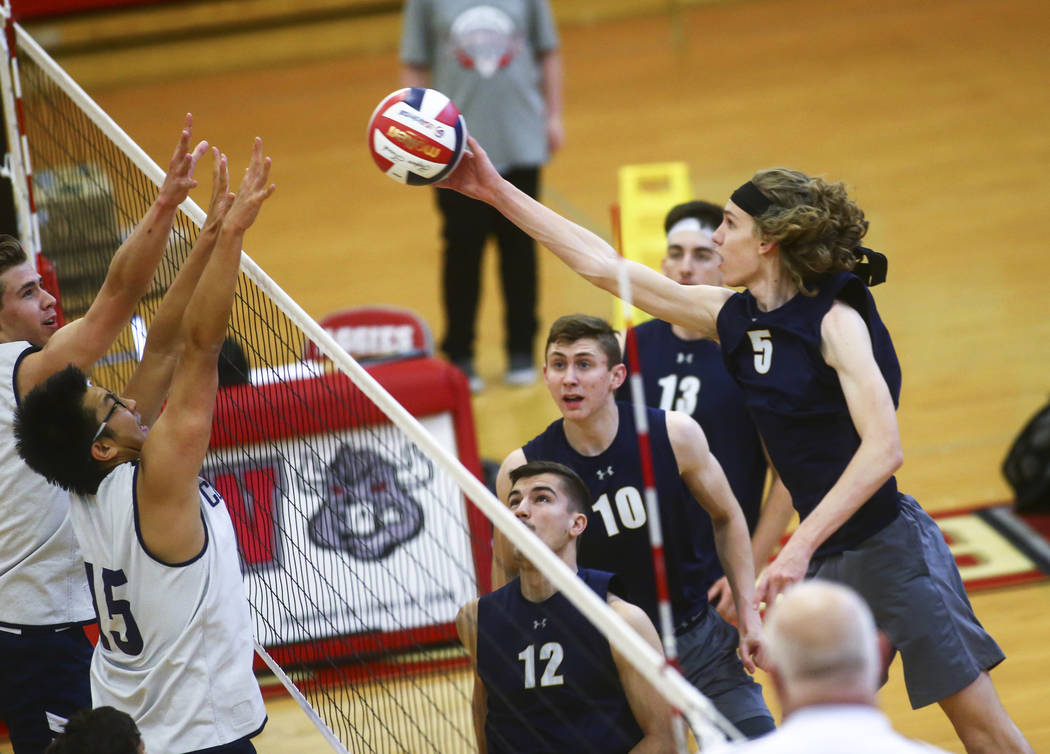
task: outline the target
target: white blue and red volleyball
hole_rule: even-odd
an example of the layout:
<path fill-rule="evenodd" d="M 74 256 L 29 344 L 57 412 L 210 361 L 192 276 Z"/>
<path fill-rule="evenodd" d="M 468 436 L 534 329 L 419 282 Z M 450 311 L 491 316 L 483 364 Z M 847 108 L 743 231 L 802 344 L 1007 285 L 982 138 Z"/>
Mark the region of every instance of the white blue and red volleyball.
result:
<path fill-rule="evenodd" d="M 414 87 L 399 90 L 385 97 L 371 116 L 368 126 L 368 144 L 371 155 L 382 172 L 394 180 L 407 185 L 426 185 L 440 181 L 453 171 L 461 158 L 466 144 L 467 132 L 465 121 L 455 104 L 445 95 L 433 89 Z"/>

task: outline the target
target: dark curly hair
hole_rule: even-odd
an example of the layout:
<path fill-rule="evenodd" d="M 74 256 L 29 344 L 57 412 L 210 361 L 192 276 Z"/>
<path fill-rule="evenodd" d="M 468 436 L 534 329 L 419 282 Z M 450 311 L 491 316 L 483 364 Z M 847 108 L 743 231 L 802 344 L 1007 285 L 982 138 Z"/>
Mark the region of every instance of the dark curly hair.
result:
<path fill-rule="evenodd" d="M 868 230 L 868 222 L 859 206 L 848 197 L 844 184 L 840 182 L 830 183 L 819 177 L 810 177 L 801 172 L 784 168 L 773 168 L 757 172 L 751 180 L 762 193 L 773 201 L 773 205 L 754 220 L 757 232 L 763 240 L 779 242 L 782 262 L 804 294 L 813 295 L 807 284 L 826 273 L 853 269 L 859 260 L 861 241 Z"/>
<path fill-rule="evenodd" d="M 141 740 L 140 732 L 131 716 L 110 706 L 103 706 L 93 709 L 81 710 L 71 717 L 65 727 L 65 731 L 55 739 L 47 749 L 45 754 L 137 754 Z"/>
<path fill-rule="evenodd" d="M 69 365 L 32 389 L 21 402 L 15 413 L 14 430 L 18 453 L 31 468 L 51 482 L 71 492 L 84 495 L 97 493 L 98 485 L 109 471 L 91 456 L 91 446 L 98 427 L 98 420 L 93 411 L 84 407 L 83 401 L 88 385 L 86 374 L 74 365 Z"/>
<path fill-rule="evenodd" d="M 560 316 L 551 326 L 545 348 L 545 355 L 553 343 L 572 343 L 585 338 L 594 338 L 607 358 L 607 366 L 610 370 L 623 361 L 622 350 L 616 332 L 606 320 L 594 316 L 582 314 Z"/>
<path fill-rule="evenodd" d="M 700 222 L 701 226 L 712 232 L 722 223 L 723 208 L 710 202 L 699 200 L 695 200 L 676 205 L 670 209 L 665 217 L 664 224 L 665 234 L 669 233 L 672 227 L 684 218 L 694 218 Z"/>

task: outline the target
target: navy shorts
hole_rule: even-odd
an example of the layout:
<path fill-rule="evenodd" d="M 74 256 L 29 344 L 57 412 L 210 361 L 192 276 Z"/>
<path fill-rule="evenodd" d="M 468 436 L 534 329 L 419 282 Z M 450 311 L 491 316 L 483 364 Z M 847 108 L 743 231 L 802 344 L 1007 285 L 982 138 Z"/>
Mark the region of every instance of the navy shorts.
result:
<path fill-rule="evenodd" d="M 12 746 L 16 754 L 43 752 L 68 719 L 77 711 L 91 707 L 89 671 L 93 648 L 82 628 L 74 627 L 58 631 L 31 629 L 20 635 L 0 630 L 0 715 L 9 730 Z"/>
<path fill-rule="evenodd" d="M 735 726 L 746 720 L 763 717 L 769 718 L 768 731 L 774 728 L 772 716 L 763 698 L 761 685 L 754 681 L 744 668 L 737 652 L 739 637 L 738 630 L 723 620 L 712 607 L 698 623 L 676 639 L 676 646 L 683 676 L 708 698 L 720 713 Z"/>
<path fill-rule="evenodd" d="M 916 709 L 937 702 L 966 688 L 984 671 L 991 669 L 1005 659 L 1003 652 L 978 621 L 969 601 L 954 559 L 936 522 L 909 496 L 901 494 L 901 513 L 892 523 L 853 549 L 811 562 L 807 575 L 845 584 L 856 590 L 868 603 L 878 627 L 886 633 L 894 649 L 901 653 L 906 687 L 912 707 Z"/>

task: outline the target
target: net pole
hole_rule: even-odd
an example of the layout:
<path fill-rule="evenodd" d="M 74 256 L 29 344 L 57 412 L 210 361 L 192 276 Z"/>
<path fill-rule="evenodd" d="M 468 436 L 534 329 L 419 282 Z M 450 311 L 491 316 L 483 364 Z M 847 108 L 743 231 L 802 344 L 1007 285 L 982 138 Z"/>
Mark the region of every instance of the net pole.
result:
<path fill-rule="evenodd" d="M 333 750 L 342 754 L 349 754 L 348 750 L 336 736 L 288 675 L 261 644 L 255 639 L 255 649 L 256 653 L 285 688 L 289 695 L 293 698 L 329 744 Z"/>
<path fill-rule="evenodd" d="M 2 9 L 4 17 L 3 43 L 5 48 L 3 52 L 4 61 L 0 68 L 0 84 L 3 94 L 3 112 L 7 138 L 10 175 L 18 220 L 18 236 L 31 262 L 36 263 L 36 256 L 41 249 L 39 227 L 35 203 L 28 141 L 25 134 L 25 122 L 17 54 L 17 34 L 9 0 L 3 0 Z"/>
<path fill-rule="evenodd" d="M 610 209 L 614 249 L 619 253 L 618 274 L 618 295 L 621 301 L 624 325 L 626 359 L 630 371 L 629 382 L 643 482 L 660 623 L 659 628 L 667 664 L 680 673 L 668 584 L 662 525 L 653 469 L 647 410 L 636 334 L 633 328 L 633 298 L 627 261 L 622 248 L 621 215 L 619 203 L 612 203 Z M 675 743 L 679 754 L 684 754 L 688 751 L 682 715 L 676 708 L 674 723 Z M 702 743 L 708 739 L 721 740 L 725 737 L 717 729 L 709 725 L 694 731 Z M 739 737 L 732 725 L 718 714 L 714 719 L 730 738 Z"/>
<path fill-rule="evenodd" d="M 659 628 L 666 662 L 680 672 L 667 580 L 662 528 L 653 472 L 647 415 L 641 378 L 641 371 L 637 348 L 636 335 L 633 329 L 633 310 L 631 290 L 622 248 L 620 206 L 614 202 L 610 207 L 610 212 L 614 247 L 621 255 L 618 267 L 619 291 L 622 306 L 631 397 L 648 520 L 648 528 L 660 623 Z M 683 720 L 679 710 L 674 709 L 673 730 L 677 754 L 688 752 Z"/>

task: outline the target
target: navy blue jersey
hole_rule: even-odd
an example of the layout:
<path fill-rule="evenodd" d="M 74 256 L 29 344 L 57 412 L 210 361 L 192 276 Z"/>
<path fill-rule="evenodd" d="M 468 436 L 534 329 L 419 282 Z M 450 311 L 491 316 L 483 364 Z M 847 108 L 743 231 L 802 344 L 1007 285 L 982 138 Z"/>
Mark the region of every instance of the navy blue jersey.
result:
<path fill-rule="evenodd" d="M 691 415 L 703 429 L 712 452 L 722 466 L 744 514 L 750 533 L 756 528 L 761 507 L 767 464 L 758 433 L 747 410 L 741 390 L 727 370 L 718 342 L 706 339 L 684 340 L 675 335 L 670 324 L 661 320 L 653 319 L 634 327 L 646 404 L 665 411 L 677 410 Z M 625 382 L 617 394 L 618 399 L 630 402 L 630 382 Z"/>
<path fill-rule="evenodd" d="M 842 272 L 820 279 L 816 296 L 797 295 L 776 310 L 761 312 L 750 292 L 737 293 L 726 302 L 718 316 L 717 325 L 726 365 L 744 392 L 746 403 L 800 517 L 804 519 L 837 481 L 859 447 L 860 439 L 852 422 L 836 371 L 826 364 L 821 354 L 821 321 L 837 298 L 860 312 L 871 335 L 875 358 L 896 405 L 900 395 L 901 373 L 894 347 L 867 287 L 851 273 Z M 816 553 L 817 557 L 849 549 L 889 524 L 899 513 L 896 479 L 891 477 L 852 517 L 823 543 Z"/>
<path fill-rule="evenodd" d="M 616 437 L 606 450 L 595 456 L 583 456 L 568 444 L 560 418 L 522 448 L 527 460 L 557 461 L 575 470 L 585 482 L 592 496 L 587 527 L 578 540 L 578 561 L 581 566 L 617 572 L 624 586 L 623 598 L 642 608 L 659 627 L 655 582 L 635 424 L 631 406 L 618 402 L 619 422 Z M 660 509 L 671 604 L 676 627 L 702 615 L 706 609 L 708 578 L 717 555 L 710 543 L 711 520 L 683 483 L 667 433 L 665 412 L 649 408 L 648 417 L 656 492 Z"/>
<path fill-rule="evenodd" d="M 485 730 L 489 754 L 628 752 L 642 739 L 642 732 L 630 710 L 607 639 L 559 592 L 539 604 L 524 599 L 518 578 L 478 600 L 477 670 L 487 691 L 487 712 Z M 577 575 L 603 599 L 607 598 L 612 573 L 580 569 Z"/>

